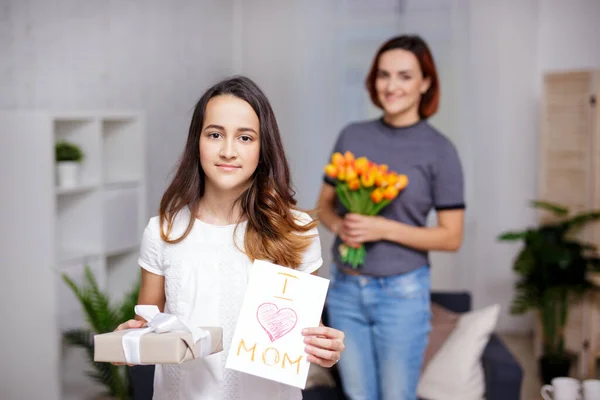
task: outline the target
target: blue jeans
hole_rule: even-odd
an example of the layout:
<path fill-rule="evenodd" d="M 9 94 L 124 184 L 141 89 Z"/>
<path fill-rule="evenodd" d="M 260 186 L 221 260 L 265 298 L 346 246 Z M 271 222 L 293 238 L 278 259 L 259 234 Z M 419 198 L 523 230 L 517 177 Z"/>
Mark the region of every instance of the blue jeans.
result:
<path fill-rule="evenodd" d="M 329 325 L 344 332 L 346 347 L 338 364 L 345 394 L 351 400 L 417 400 L 416 392 L 430 329 L 430 271 L 428 266 L 402 275 L 380 278 L 345 274 L 332 265 L 330 287 L 327 299 L 327 306 Z"/>

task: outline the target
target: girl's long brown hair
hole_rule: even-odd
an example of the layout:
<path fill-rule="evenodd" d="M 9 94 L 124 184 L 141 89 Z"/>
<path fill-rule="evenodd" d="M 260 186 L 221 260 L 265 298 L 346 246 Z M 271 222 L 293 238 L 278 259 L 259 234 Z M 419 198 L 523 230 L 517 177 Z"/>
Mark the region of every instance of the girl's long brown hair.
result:
<path fill-rule="evenodd" d="M 203 197 L 205 176 L 199 160 L 199 141 L 207 103 L 211 98 L 221 95 L 232 95 L 245 101 L 250 104 L 258 116 L 260 125 L 260 158 L 250 186 L 237 200 L 242 210 L 241 219 L 247 219 L 247 226 L 244 239 L 244 251 L 251 260 L 262 259 L 287 267 L 296 268 L 302 263 L 302 255 L 310 244 L 312 237 L 305 234 L 316 226 L 316 221 L 304 224 L 296 220 L 292 211 L 296 206 L 295 193 L 292 187 L 288 163 L 284 151 L 277 123 L 271 106 L 265 95 L 255 83 L 246 77 L 234 77 L 223 80 L 212 87 L 203 95 L 195 106 L 184 151 L 174 177 L 161 200 L 159 215 L 161 230 L 161 238 L 168 243 L 179 243 L 191 232 L 197 214 L 199 201 Z M 190 217 L 186 230 L 180 237 L 172 239 L 171 235 L 176 215 L 186 207 L 190 209 Z"/>

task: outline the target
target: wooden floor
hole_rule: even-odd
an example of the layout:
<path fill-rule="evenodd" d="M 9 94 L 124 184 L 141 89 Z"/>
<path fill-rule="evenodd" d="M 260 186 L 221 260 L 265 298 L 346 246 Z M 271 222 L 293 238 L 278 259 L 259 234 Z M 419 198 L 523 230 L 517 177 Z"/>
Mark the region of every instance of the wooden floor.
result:
<path fill-rule="evenodd" d="M 512 353 L 522 366 L 524 373 L 524 378 L 521 391 L 521 400 L 538 400 L 542 399 L 540 394 L 541 386 L 540 380 L 538 377 L 538 372 L 537 363 L 535 359 L 533 348 L 533 335 L 516 335 L 502 334 L 500 336 Z"/>

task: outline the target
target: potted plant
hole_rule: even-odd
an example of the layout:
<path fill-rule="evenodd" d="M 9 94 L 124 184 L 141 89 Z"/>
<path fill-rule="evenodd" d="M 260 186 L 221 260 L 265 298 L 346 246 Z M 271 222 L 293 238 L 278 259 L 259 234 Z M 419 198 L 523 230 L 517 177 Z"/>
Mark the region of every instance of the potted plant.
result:
<path fill-rule="evenodd" d="M 68 188 L 77 186 L 79 179 L 79 172 L 80 164 L 84 156 L 80 147 L 73 143 L 64 140 L 60 140 L 55 143 L 55 157 L 57 165 L 57 179 L 59 187 Z"/>
<path fill-rule="evenodd" d="M 85 349 L 86 355 L 93 369 L 86 374 L 106 387 L 109 398 L 123 400 L 132 399 L 132 388 L 128 366 L 117 366 L 110 363 L 100 363 L 94 362 L 94 343 L 93 336 L 97 334 L 111 332 L 121 323 L 129 319 L 133 319 L 135 315 L 134 308 L 137 303 L 140 285 L 139 279 L 131 291 L 125 294 L 119 305 L 111 305 L 108 296 L 100 291 L 96 280 L 90 268 L 86 265 L 84 283 L 78 287 L 66 274 L 62 274 L 62 278 L 71 289 L 81 304 L 88 324 L 88 328 L 71 330 L 64 333 L 65 340 L 71 345 Z"/>
<path fill-rule="evenodd" d="M 569 297 L 579 295 L 592 286 L 587 278 L 588 271 L 599 265 L 599 259 L 592 254 L 596 247 L 577 240 L 574 234 L 587 223 L 600 219 L 600 211 L 591 211 L 570 215 L 569 210 L 561 205 L 540 201 L 533 201 L 531 205 L 536 208 L 550 212 L 553 218 L 539 226 L 516 232 L 505 232 L 498 237 L 502 241 L 523 241 L 524 245 L 514 261 L 513 269 L 519 277 L 516 286 L 516 293 L 511 306 L 511 314 L 523 314 L 531 309 L 538 312 L 542 328 L 543 353 L 539 361 L 540 373 L 544 383 L 550 383 L 551 379 L 558 376 L 568 376 L 572 360 L 572 356 L 566 352 L 564 342 L 564 331 L 568 316 Z"/>

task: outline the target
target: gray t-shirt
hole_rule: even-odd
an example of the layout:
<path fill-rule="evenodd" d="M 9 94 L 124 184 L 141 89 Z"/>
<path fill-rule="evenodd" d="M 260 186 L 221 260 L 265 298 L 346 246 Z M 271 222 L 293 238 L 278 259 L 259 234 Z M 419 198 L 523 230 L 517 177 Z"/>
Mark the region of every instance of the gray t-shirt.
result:
<path fill-rule="evenodd" d="M 339 136 L 332 153 L 351 151 L 357 157 L 364 156 L 379 164 L 387 164 L 390 170 L 407 175 L 409 183 L 396 199 L 380 212 L 380 216 L 415 226 L 424 227 L 430 210 L 464 209 L 464 188 L 462 168 L 456 148 L 448 139 L 423 120 L 411 126 L 399 128 L 393 127 L 379 119 L 351 124 L 344 128 Z M 409 272 L 429 264 L 428 252 L 414 249 L 388 241 L 380 241 L 365 244 L 367 252 L 364 266 L 360 269 L 362 274 L 374 276 L 391 276 Z M 333 259 L 336 264 L 344 266 L 339 257 L 338 247 L 341 242 L 338 236 L 332 249 Z M 343 215 L 347 212 L 338 200 L 337 207 L 338 215 Z M 325 177 L 325 182 L 332 184 L 331 180 Z"/>

